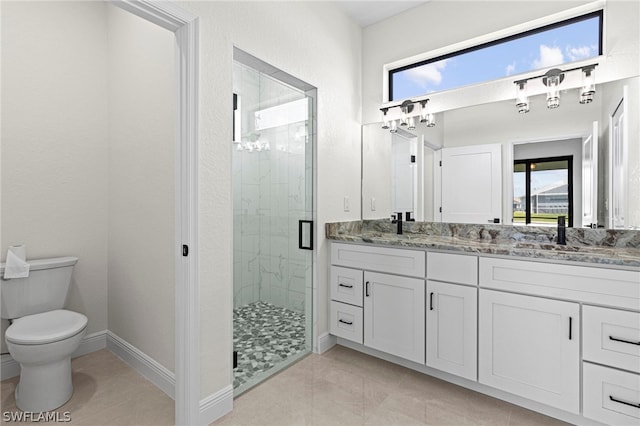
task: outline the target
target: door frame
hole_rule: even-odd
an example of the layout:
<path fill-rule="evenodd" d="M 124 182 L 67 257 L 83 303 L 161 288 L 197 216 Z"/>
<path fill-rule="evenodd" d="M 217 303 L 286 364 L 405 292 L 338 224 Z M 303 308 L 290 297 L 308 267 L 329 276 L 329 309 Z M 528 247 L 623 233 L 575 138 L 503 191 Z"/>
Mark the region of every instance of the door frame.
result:
<path fill-rule="evenodd" d="M 159 2 L 148 0 L 110 0 L 111 4 L 170 31 L 175 34 L 176 46 L 176 63 L 177 127 L 175 137 L 175 244 L 174 257 L 176 269 L 175 288 L 175 424 L 200 424 L 200 341 L 199 281 L 198 276 L 198 214 L 197 206 L 198 176 L 197 171 L 198 153 L 199 51 L 199 36 L 198 17 L 169 2 Z M 183 254 L 183 246 L 187 246 L 187 253 Z"/>

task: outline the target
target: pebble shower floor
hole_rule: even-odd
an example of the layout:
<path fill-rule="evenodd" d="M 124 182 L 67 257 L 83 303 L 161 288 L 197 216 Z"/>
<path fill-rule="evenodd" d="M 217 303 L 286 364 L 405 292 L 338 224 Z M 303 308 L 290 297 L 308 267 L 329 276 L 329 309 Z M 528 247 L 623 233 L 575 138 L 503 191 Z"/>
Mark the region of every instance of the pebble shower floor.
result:
<path fill-rule="evenodd" d="M 234 309 L 234 350 L 238 352 L 238 366 L 234 370 L 234 389 L 237 389 L 255 377 L 277 366 L 288 358 L 305 351 L 305 318 L 304 314 L 262 302 L 257 302 Z"/>

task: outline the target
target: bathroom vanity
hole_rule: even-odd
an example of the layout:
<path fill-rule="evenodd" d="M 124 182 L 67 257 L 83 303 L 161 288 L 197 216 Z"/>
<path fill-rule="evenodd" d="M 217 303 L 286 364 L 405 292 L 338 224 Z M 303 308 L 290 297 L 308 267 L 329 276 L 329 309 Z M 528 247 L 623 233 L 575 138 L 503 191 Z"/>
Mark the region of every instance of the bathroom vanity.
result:
<path fill-rule="evenodd" d="M 564 248 L 527 241 L 504 241 L 475 232 L 476 239 L 418 233 L 394 234 L 328 224 L 326 237 L 330 239 L 330 333 L 338 338 L 338 343 L 405 366 L 570 422 L 580 424 L 640 424 L 640 249 L 631 247 L 568 246 Z"/>

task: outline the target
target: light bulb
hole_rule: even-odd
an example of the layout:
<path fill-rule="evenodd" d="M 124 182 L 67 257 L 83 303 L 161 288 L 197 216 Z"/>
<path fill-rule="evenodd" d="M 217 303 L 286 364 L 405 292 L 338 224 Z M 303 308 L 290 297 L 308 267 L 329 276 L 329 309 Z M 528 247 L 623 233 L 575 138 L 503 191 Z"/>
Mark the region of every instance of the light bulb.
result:
<path fill-rule="evenodd" d="M 595 87 L 594 68 L 582 68 L 582 87 L 580 91 L 580 98 L 579 102 L 582 104 L 586 104 L 592 102 L 594 97 L 595 91 Z"/>
<path fill-rule="evenodd" d="M 390 132 L 392 133 L 396 133 L 397 131 L 397 122 L 396 120 L 392 120 L 391 123 Z"/>
<path fill-rule="evenodd" d="M 560 75 L 556 74 L 547 76 L 545 83 L 547 87 L 547 107 L 550 109 L 554 109 L 560 106 L 559 88 L 560 80 Z"/>
<path fill-rule="evenodd" d="M 517 86 L 516 103 L 516 107 L 519 113 L 523 114 L 529 112 L 529 103 L 526 88 L 526 81 L 516 82 Z"/>
<path fill-rule="evenodd" d="M 415 118 L 413 117 L 409 117 L 408 121 L 408 125 L 407 129 L 410 130 L 415 130 Z"/>

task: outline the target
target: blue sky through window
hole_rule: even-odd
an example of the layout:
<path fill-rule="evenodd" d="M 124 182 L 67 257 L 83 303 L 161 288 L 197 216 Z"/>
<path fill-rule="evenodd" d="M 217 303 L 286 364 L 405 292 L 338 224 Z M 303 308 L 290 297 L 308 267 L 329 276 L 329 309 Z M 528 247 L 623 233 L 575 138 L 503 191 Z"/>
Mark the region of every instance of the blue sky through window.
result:
<path fill-rule="evenodd" d="M 400 71 L 391 72 L 393 91 L 390 101 L 394 101 L 506 77 L 535 70 L 547 68 L 598 56 L 600 48 L 600 20 L 598 15 L 590 18 L 486 47 L 420 66 Z"/>

